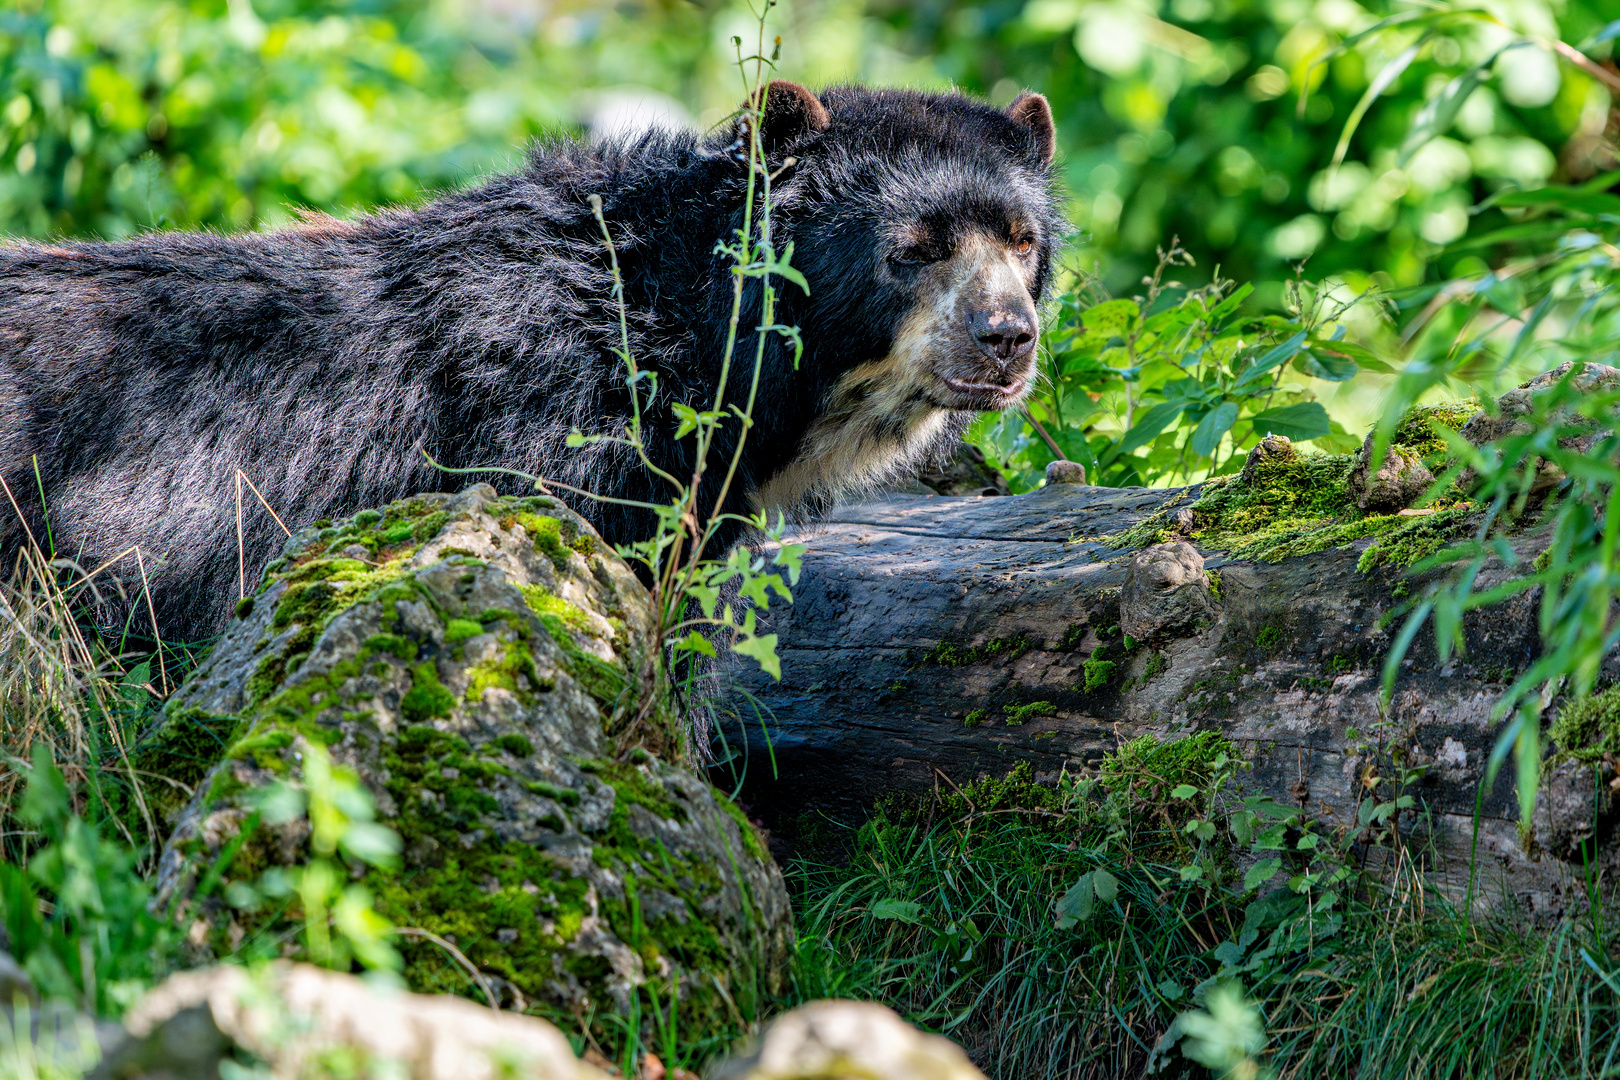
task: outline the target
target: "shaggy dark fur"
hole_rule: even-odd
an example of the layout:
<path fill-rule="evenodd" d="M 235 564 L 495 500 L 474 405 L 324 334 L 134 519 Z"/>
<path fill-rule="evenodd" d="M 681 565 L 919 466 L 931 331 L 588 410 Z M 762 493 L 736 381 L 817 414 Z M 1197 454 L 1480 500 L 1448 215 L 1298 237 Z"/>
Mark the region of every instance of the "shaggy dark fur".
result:
<path fill-rule="evenodd" d="M 708 137 L 659 133 L 598 147 L 555 141 L 536 148 L 525 170 L 425 204 L 342 221 L 317 216 L 282 232 L 241 235 L 157 233 L 121 242 L 0 245 L 0 470 L 41 544 L 47 534 L 34 471 L 36 458 L 56 548 L 89 568 L 138 543 L 164 634 L 201 637 L 222 625 L 238 584 L 234 470 L 240 466 L 292 528 L 415 493 L 463 485 L 425 466 L 418 445 L 449 466 L 501 465 L 623 498 L 666 501 L 671 494 L 616 447 L 564 448 L 569 430 L 618 431 L 628 412 L 605 252 L 586 197 L 600 194 L 623 268 L 634 352 L 660 379 L 647 434 L 654 458 L 678 476 L 690 475 L 691 439 L 675 442 L 669 400 L 704 406 L 713 398 L 731 303 L 730 264 L 714 250 L 740 223 L 744 180 L 733 129 Z M 773 87 L 763 136 L 773 168 L 794 157 L 776 184 L 775 234 L 812 286 L 808 298 L 779 280 L 779 321 L 803 329 L 802 365 L 773 337 L 733 509 L 789 461 L 842 373 L 885 356 L 916 297 L 907 262 L 886 261 L 907 228 L 943 246 L 964 229 L 1006 230 L 1014 217 L 1039 229 L 1034 298 L 1048 279 L 1051 240 L 1062 232 L 1047 176 L 1052 128 L 1043 99 L 1029 98 L 1005 113 L 960 96 L 839 88 L 814 97 Z M 282 542 L 279 529 L 250 499 L 245 517 L 249 582 Z M 646 520 L 622 508 L 571 500 L 614 543 L 645 533 Z M 727 400 L 741 401 L 753 348 L 751 311 L 744 314 L 738 369 Z M 4 540 L 13 553 L 23 534 L 13 521 Z"/>

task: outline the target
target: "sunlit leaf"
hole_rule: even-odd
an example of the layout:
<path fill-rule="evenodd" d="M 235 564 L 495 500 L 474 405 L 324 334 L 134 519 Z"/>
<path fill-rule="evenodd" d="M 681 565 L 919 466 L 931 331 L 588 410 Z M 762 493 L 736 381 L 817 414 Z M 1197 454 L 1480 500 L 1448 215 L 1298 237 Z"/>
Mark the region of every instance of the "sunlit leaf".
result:
<path fill-rule="evenodd" d="M 1302 402 L 1268 409 L 1250 418 L 1256 434 L 1274 434 L 1284 436 L 1294 441 L 1304 441 L 1327 435 L 1331 428 L 1329 418 L 1323 406 L 1317 402 Z"/>

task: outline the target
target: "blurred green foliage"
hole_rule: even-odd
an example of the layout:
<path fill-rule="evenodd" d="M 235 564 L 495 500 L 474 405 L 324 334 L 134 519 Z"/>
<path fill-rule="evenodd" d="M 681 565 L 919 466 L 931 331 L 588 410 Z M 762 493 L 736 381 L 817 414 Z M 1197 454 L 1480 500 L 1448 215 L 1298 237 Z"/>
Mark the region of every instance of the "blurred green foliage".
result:
<path fill-rule="evenodd" d="M 1000 102 L 1027 85 L 1053 100 L 1075 223 L 1091 239 L 1074 254 L 1118 293 L 1151 271 L 1156 247 L 1177 235 L 1202 270 L 1255 284 L 1261 307 L 1277 309 L 1294 262 L 1310 255 L 1312 277 L 1415 286 L 1433 274 L 1442 246 L 1464 233 L 1472 206 L 1502 184 L 1539 185 L 1550 177 L 1584 179 L 1606 163 L 1609 95 L 1598 79 L 1537 47 L 1496 52 L 1517 33 L 1581 43 L 1620 13 L 1614 0 L 1499 0 L 1491 18 L 1367 30 L 1411 5 L 1349 0 L 796 0 L 771 16 L 784 39 L 782 74 L 820 84 L 844 79 L 939 86 L 952 83 Z M 232 227 L 287 220 L 290 206 L 344 211 L 408 199 L 516 162 L 524 141 L 637 99 L 711 124 L 741 97 L 728 38 L 751 20 L 745 4 L 702 0 L 625 0 L 619 4 L 515 0 L 5 0 L 0 22 L 0 231 L 32 235 L 117 235 L 156 225 Z M 1414 115 L 1455 75 L 1496 56 L 1443 135 L 1399 161 Z M 1330 168 L 1339 135 L 1375 74 L 1427 32 L 1418 52 L 1359 125 L 1341 168 Z"/>

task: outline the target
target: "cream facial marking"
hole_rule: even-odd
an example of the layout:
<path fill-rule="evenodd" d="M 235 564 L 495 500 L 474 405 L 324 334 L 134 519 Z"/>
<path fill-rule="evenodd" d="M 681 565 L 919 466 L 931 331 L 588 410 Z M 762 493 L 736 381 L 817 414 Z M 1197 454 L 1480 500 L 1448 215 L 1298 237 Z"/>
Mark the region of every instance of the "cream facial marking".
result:
<path fill-rule="evenodd" d="M 913 308 L 901 325 L 886 356 L 847 371 L 831 389 L 823 413 L 806 434 L 794 459 L 754 494 L 757 505 L 794 514 L 869 490 L 914 471 L 924 459 L 960 432 L 972 413 L 1014 407 L 1026 396 L 1035 373 L 1033 339 L 1037 327 L 1031 293 L 1036 268 L 1016 252 L 1017 241 L 976 232 L 961 236 L 948 257 L 917 270 Z"/>

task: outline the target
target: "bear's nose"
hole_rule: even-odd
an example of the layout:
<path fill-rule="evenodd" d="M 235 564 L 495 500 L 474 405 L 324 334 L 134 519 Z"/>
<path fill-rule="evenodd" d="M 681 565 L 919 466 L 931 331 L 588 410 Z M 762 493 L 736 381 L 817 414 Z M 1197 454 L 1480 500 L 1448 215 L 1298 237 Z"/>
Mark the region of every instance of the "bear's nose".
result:
<path fill-rule="evenodd" d="M 1027 356 L 1034 348 L 1034 319 L 1020 312 L 996 308 L 973 311 L 969 317 L 969 330 L 981 351 L 987 356 L 997 361 L 998 365 L 1005 367 L 1009 361 Z"/>

